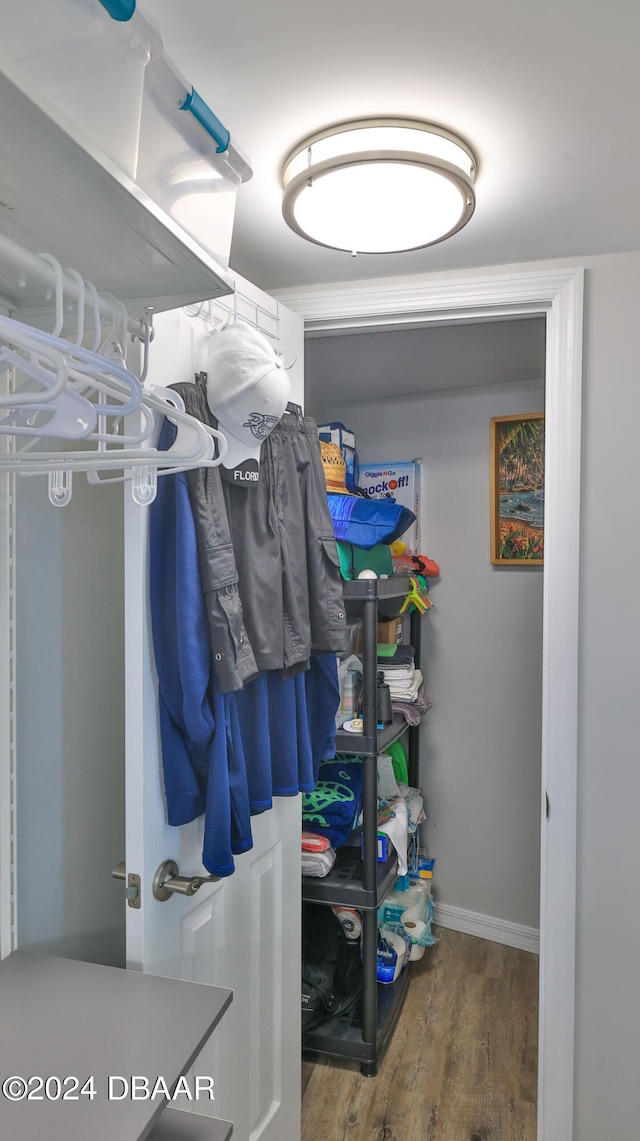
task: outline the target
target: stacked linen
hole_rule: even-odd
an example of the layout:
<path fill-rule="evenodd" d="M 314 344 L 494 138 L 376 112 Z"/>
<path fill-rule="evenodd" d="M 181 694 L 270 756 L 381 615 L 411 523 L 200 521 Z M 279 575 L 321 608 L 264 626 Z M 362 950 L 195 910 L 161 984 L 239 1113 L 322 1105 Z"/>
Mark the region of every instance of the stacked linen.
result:
<path fill-rule="evenodd" d="M 335 851 L 326 837 L 307 831 L 303 830 L 301 843 L 302 855 L 302 874 L 319 877 L 324 877 L 330 872 L 336 858 Z"/>
<path fill-rule="evenodd" d="M 390 689 L 392 700 L 410 702 L 415 700 L 423 679 L 421 671 L 416 668 L 414 658 L 414 648 L 409 645 L 401 645 L 393 648 L 393 653 L 389 657 L 386 650 L 378 654 L 378 670 L 384 672 L 384 680 Z"/>
<path fill-rule="evenodd" d="M 426 712 L 431 708 L 431 704 L 426 697 L 422 672 L 415 665 L 414 656 L 415 652 L 413 647 L 408 644 L 398 646 L 378 646 L 378 669 L 384 673 L 384 681 L 389 686 L 393 711 L 402 713 L 408 724 L 417 725 Z"/>

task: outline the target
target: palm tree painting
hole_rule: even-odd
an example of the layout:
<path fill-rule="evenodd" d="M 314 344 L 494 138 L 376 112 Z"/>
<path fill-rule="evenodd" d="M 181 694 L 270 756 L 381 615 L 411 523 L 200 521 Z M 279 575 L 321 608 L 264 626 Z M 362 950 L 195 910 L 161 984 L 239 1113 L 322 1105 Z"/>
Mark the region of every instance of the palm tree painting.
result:
<path fill-rule="evenodd" d="M 544 413 L 491 418 L 490 444 L 491 508 L 491 562 L 495 565 L 542 565 L 544 549 Z"/>

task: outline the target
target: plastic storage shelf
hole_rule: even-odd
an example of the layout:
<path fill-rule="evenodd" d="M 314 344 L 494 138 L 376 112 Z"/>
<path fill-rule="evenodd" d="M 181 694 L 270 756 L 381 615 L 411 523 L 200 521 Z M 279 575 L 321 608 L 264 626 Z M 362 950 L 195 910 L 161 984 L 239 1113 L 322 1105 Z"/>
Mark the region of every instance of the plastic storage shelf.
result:
<path fill-rule="evenodd" d="M 304 1052 L 360 1061 L 364 1070 L 374 1075 L 376 1068 L 376 1062 L 383 1052 L 390 1038 L 398 1018 L 409 985 L 411 964 L 408 963 L 395 983 L 386 985 L 377 984 L 377 1015 L 375 1037 L 373 1041 L 367 1043 L 363 1038 L 364 1013 L 362 1003 L 358 1004 L 355 1011 L 348 1016 L 325 1023 L 305 1035 Z"/>
<path fill-rule="evenodd" d="M 337 906 L 344 906 L 362 910 L 376 910 L 392 886 L 397 874 L 397 859 L 394 851 L 390 846 L 390 856 L 386 863 L 377 862 L 377 880 L 373 889 L 364 889 L 362 881 L 362 861 L 359 847 L 343 846 L 337 850 L 335 863 L 330 873 L 324 878 L 305 877 L 303 881 L 303 896 L 305 900 Z"/>
<path fill-rule="evenodd" d="M 361 615 L 363 624 L 363 735 L 339 731 L 336 735 L 336 751 L 363 757 L 363 855 L 358 847 L 344 846 L 338 849 L 333 870 L 324 878 L 302 877 L 303 900 L 350 907 L 362 911 L 363 989 L 360 1007 L 349 1018 L 332 1020 L 305 1034 L 303 1038 L 303 1051 L 360 1061 L 363 1074 L 373 1075 L 399 1013 L 409 981 L 409 964 L 395 984 L 383 985 L 377 984 L 377 910 L 395 881 L 397 866 L 395 854 L 385 863 L 377 861 L 377 755 L 407 731 L 410 783 L 417 783 L 419 727 L 408 727 L 402 715 L 395 715 L 393 724 L 378 732 L 376 721 L 377 627 L 379 614 L 390 618 L 398 614 L 411 585 L 409 576 L 394 576 L 388 579 L 358 580 L 344 583 L 345 606 L 349 615 Z M 411 643 L 414 647 L 416 664 L 420 661 L 420 616 L 414 612 L 411 616 Z"/>
<path fill-rule="evenodd" d="M 339 729 L 336 734 L 336 752 L 355 755 L 372 755 L 383 751 L 403 734 L 407 728 L 407 724 L 401 714 L 394 714 L 393 724 L 378 731 L 374 737 L 367 736 Z"/>

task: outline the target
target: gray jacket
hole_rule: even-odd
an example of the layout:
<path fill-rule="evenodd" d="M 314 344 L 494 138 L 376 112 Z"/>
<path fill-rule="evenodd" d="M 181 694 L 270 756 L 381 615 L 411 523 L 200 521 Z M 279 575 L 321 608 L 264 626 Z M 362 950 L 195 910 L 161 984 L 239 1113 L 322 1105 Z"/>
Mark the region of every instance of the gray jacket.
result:
<path fill-rule="evenodd" d="M 196 530 L 202 589 L 210 627 L 212 654 L 217 683 L 223 694 L 241 689 L 244 683 L 257 674 L 258 669 L 251 644 L 244 625 L 237 570 L 220 476 L 218 468 L 197 468 L 186 473 L 190 499 Z M 217 426 L 208 407 L 205 388 L 199 383 L 178 383 L 169 387 L 183 399 L 186 412 L 210 426 Z"/>

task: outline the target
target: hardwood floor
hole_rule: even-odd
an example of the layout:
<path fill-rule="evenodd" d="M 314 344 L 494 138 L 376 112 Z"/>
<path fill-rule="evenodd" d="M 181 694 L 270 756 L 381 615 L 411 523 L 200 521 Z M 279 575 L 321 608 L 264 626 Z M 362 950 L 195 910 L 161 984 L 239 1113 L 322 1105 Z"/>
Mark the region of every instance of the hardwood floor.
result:
<path fill-rule="evenodd" d="M 415 964 L 402 1013 L 376 1078 L 363 1078 L 357 1065 L 326 1060 L 303 1063 L 302 1141 L 536 1141 L 538 958 L 532 954 L 441 928 L 434 930 L 441 940 Z"/>

